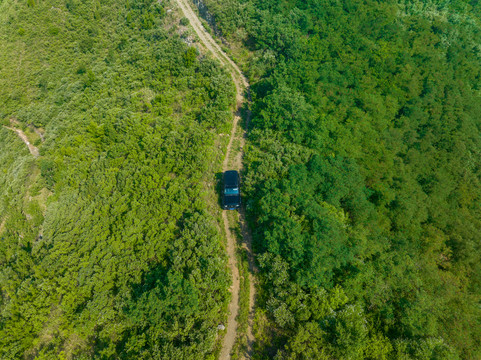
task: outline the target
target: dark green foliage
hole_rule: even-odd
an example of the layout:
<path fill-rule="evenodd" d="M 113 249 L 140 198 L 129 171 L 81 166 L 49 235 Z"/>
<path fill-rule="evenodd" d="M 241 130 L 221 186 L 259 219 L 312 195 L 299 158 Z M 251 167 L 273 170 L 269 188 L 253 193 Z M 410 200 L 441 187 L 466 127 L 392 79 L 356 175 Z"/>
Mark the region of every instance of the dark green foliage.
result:
<path fill-rule="evenodd" d="M 231 42 L 242 37 L 227 30 L 240 26 L 246 34 L 243 38 L 251 54 L 245 66 L 250 76 L 254 101 L 245 187 L 264 284 L 259 306 L 268 310 L 272 326 L 258 346 L 259 359 L 275 355 L 280 359 L 314 358 L 345 359 L 475 359 L 481 357 L 480 264 L 481 167 L 480 106 L 480 7 L 477 2 L 409 1 L 272 1 L 238 0 L 238 19 L 228 15 L 233 6 L 217 1 L 206 1 L 218 27 Z M 333 308 L 333 320 L 313 319 L 310 300 L 323 289 L 330 291 L 339 287 L 346 296 L 345 307 Z"/>
<path fill-rule="evenodd" d="M 217 224 L 207 210 L 203 181 L 208 181 L 215 157 L 214 140 L 217 133 L 228 131 L 234 88 L 229 76 L 211 60 L 199 57 L 197 50 L 182 43 L 178 36 L 164 30 L 164 8 L 158 1 L 38 1 L 34 9 L 21 2 L 0 2 L 0 96 L 5 124 L 15 116 L 27 133 L 30 125 L 45 128 L 45 141 L 36 140 L 42 156 L 35 160 L 15 133 L 2 127 L 0 132 L 0 359 L 54 359 L 191 359 L 212 358 L 217 350 L 217 325 L 224 320 L 228 298 L 229 276 Z M 16 26 L 26 30 L 21 35 Z"/>
<path fill-rule="evenodd" d="M 265 240 L 267 253 L 284 257 L 290 265 L 291 275 L 299 285 L 311 287 L 328 286 L 332 283 L 334 272 L 352 261 L 362 240 L 349 233 L 347 211 L 356 222 L 366 220 L 369 204 L 366 200 L 360 177 L 356 166 L 348 161 L 334 159 L 329 161 L 316 156 L 306 165 L 293 166 L 289 172 L 288 177 L 279 183 L 273 182 L 264 188 L 265 195 L 261 196 L 257 210 L 264 215 L 259 217 L 258 224 Z M 340 209 L 342 203 L 345 209 Z"/>

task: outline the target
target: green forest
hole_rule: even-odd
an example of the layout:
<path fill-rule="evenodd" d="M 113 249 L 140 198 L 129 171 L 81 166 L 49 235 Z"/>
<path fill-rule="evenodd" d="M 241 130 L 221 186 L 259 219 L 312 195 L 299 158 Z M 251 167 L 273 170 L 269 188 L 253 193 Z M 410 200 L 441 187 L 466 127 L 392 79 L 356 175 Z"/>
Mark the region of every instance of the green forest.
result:
<path fill-rule="evenodd" d="M 223 36 L 250 79 L 253 102 L 244 175 L 247 209 L 254 236 L 254 247 L 261 270 L 256 323 L 256 359 L 481 359 L 481 160 L 481 5 L 478 1 L 356 0 L 206 0 L 219 36 Z"/>
<path fill-rule="evenodd" d="M 203 184 L 212 180 L 218 167 L 217 133 L 229 132 L 235 89 L 228 73 L 188 44 L 169 5 L 154 1 L 33 0 L 19 1 L 1 0 L 0 6 L 0 119 L 5 126 L 14 118 L 41 152 L 36 160 L 14 131 L 1 127 L 0 135 L 0 359 L 214 359 L 219 348 L 217 325 L 225 319 L 230 281 L 222 237 L 214 214 L 208 210 L 208 195 Z M 44 130 L 44 141 L 33 133 L 33 128 Z"/>
<path fill-rule="evenodd" d="M 195 0 L 206 7 L 213 30 L 249 79 L 251 100 L 242 189 L 259 272 L 254 327 L 254 359 L 371 360 L 481 360 L 481 16 L 481 2 L 473 0 Z M 214 187 L 222 163 L 223 135 L 230 132 L 236 92 L 228 71 L 193 46 L 187 21 L 168 0 L 0 0 L 0 359 L 217 359 L 222 335 L 216 327 L 226 319 L 231 281 Z M 41 152 L 34 158 L 10 125 L 15 123 Z"/>

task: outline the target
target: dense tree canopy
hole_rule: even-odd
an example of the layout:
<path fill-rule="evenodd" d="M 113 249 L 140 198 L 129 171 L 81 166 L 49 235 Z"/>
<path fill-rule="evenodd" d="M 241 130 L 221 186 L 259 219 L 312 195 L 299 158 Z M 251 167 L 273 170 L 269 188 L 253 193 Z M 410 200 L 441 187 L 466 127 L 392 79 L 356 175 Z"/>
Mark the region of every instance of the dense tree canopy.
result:
<path fill-rule="evenodd" d="M 234 0 L 225 6 L 223 1 L 208 0 L 207 4 L 221 33 L 232 43 L 242 41 L 249 51 L 235 53 L 245 60 L 245 69 L 251 80 L 254 101 L 247 157 L 246 185 L 248 204 L 262 275 L 262 293 L 259 301 L 260 311 L 266 310 L 270 322 L 257 344 L 258 358 L 295 359 L 473 359 L 481 357 L 480 263 L 481 167 L 480 107 L 479 94 L 481 75 L 480 29 L 481 9 L 477 1 L 384 1 L 344 0 L 280 1 Z"/>

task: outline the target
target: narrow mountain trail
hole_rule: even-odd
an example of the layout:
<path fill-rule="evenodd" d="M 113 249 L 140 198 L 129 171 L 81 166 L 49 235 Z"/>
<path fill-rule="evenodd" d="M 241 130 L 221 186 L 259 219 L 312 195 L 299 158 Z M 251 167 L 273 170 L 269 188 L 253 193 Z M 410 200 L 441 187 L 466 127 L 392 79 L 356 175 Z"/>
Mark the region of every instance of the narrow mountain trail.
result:
<path fill-rule="evenodd" d="M 245 143 L 246 132 L 238 133 L 239 121 L 241 117 L 241 110 L 244 103 L 248 101 L 244 95 L 249 89 L 249 84 L 239 67 L 229 58 L 206 30 L 193 10 L 187 0 L 175 0 L 184 14 L 189 20 L 191 25 L 203 44 L 221 64 L 229 69 L 236 88 L 236 111 L 234 118 L 233 125 L 223 164 L 223 171 L 230 170 L 242 171 L 243 150 Z M 233 277 L 232 286 L 230 290 L 232 295 L 229 307 L 229 313 L 226 328 L 226 332 L 219 357 L 221 360 L 230 359 L 230 355 L 237 336 L 237 317 L 239 313 L 239 303 L 240 281 L 236 257 L 236 246 L 237 240 L 231 229 L 237 224 L 230 224 L 226 210 L 222 214 L 227 240 L 227 252 L 229 260 L 229 266 Z M 235 219 L 240 222 L 241 232 L 243 237 L 242 246 L 248 254 L 249 270 L 249 314 L 247 334 L 248 349 L 246 354 L 239 354 L 241 358 L 250 359 L 252 355 L 252 351 L 254 340 L 253 331 L 255 292 L 255 286 L 253 273 L 257 272 L 251 247 L 252 237 L 245 219 L 245 213 L 243 208 Z M 239 151 L 233 151 L 234 141 L 239 144 Z"/>
<path fill-rule="evenodd" d="M 17 133 L 17 134 L 27 146 L 31 154 L 36 158 L 39 156 L 39 152 L 38 148 L 31 144 L 24 132 L 20 129 L 13 127 L 14 124 L 15 126 L 15 122 L 11 120 L 12 127 L 4 126 L 5 128 L 13 131 Z"/>

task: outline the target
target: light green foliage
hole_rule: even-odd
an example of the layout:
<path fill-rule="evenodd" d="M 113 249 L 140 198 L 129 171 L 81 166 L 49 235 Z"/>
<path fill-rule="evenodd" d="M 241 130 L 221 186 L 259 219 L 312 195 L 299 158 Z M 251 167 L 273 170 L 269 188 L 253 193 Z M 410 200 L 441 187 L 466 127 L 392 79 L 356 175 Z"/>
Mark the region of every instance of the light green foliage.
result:
<path fill-rule="evenodd" d="M 259 306 L 266 310 L 270 320 L 257 352 L 259 358 L 267 358 L 276 351 L 279 359 L 327 358 L 332 359 L 473 359 L 481 357 L 480 264 L 481 242 L 480 131 L 480 42 L 481 7 L 476 1 L 369 1 L 347 0 L 339 1 L 297 0 L 275 1 L 237 0 L 238 19 L 231 15 L 232 4 L 211 0 L 206 2 L 219 28 L 229 42 L 243 39 L 251 54 L 244 66 L 252 84 L 253 107 L 244 186 L 262 272 L 263 289 Z M 328 290 L 341 288 L 347 298 L 343 306 L 335 309 L 331 320 L 313 319 L 310 299 L 322 289 Z M 229 28 L 244 28 L 245 37 L 234 36 Z"/>
<path fill-rule="evenodd" d="M 217 226 L 206 210 L 203 182 L 213 176 L 207 172 L 215 158 L 214 140 L 217 133 L 228 131 L 234 89 L 229 77 L 214 61 L 199 56 L 197 50 L 184 44 L 177 35 L 164 30 L 165 8 L 157 1 L 52 1 L 28 2 L 3 1 L 0 5 L 0 114 L 2 119 L 17 118 L 21 124 L 45 128 L 45 142 L 38 141 L 41 157 L 35 161 L 15 132 L 2 128 L 0 132 L 0 223 L 5 228 L 0 234 L 0 359 L 57 359 L 189 359 L 212 358 L 216 352 L 217 326 L 224 319 L 228 297 L 229 278 Z"/>

